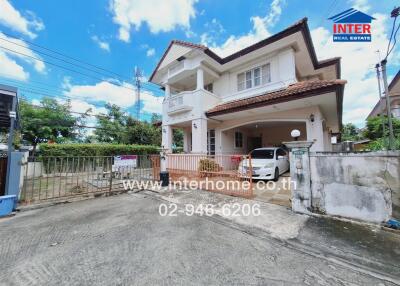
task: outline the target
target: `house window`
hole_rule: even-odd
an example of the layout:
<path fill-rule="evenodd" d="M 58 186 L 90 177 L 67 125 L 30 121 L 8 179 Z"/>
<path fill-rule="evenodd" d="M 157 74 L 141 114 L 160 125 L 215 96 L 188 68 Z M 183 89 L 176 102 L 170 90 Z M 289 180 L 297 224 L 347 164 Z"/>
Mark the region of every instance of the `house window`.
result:
<path fill-rule="evenodd" d="M 237 131 L 235 133 L 235 148 L 243 148 L 243 134 L 241 132 Z"/>
<path fill-rule="evenodd" d="M 244 73 L 240 73 L 240 75 L 239 73 L 237 77 L 238 83 L 238 91 L 241 91 L 245 89 L 245 80 L 244 80 L 245 78 Z"/>
<path fill-rule="evenodd" d="M 271 82 L 270 63 L 269 65 L 269 63 L 265 65 L 264 65 L 261 67 L 262 71 L 262 84 L 265 84 Z"/>
<path fill-rule="evenodd" d="M 244 72 L 237 75 L 237 87 L 238 91 L 240 91 L 265 84 L 271 81 L 270 69 L 270 65 L 269 63 L 264 65 Z"/>
<path fill-rule="evenodd" d="M 215 131 L 214 129 L 210 129 L 207 133 L 207 146 L 208 154 L 211 155 L 215 155 Z"/>
<path fill-rule="evenodd" d="M 212 93 L 213 93 L 213 83 L 210 83 L 204 86 L 205 91 L 206 90 Z"/>

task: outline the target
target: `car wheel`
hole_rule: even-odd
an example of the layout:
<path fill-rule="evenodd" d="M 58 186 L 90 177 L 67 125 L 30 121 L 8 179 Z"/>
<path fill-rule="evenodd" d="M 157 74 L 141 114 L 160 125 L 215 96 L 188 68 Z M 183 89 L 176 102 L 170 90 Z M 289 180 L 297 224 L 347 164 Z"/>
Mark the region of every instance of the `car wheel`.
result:
<path fill-rule="evenodd" d="M 280 169 L 276 168 L 274 173 L 274 177 L 273 181 L 277 182 L 279 178 L 279 170 Z"/>

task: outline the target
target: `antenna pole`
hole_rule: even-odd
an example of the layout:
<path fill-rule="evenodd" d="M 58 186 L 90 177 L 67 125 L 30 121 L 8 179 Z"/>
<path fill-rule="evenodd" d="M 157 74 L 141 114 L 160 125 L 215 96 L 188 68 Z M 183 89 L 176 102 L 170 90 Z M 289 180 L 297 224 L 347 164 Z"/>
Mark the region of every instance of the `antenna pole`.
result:
<path fill-rule="evenodd" d="M 141 110 L 140 101 L 141 83 L 141 72 L 139 68 L 135 67 L 135 84 L 136 88 L 137 110 L 137 115 L 136 113 L 137 120 L 141 121 L 140 120 L 140 108 Z"/>

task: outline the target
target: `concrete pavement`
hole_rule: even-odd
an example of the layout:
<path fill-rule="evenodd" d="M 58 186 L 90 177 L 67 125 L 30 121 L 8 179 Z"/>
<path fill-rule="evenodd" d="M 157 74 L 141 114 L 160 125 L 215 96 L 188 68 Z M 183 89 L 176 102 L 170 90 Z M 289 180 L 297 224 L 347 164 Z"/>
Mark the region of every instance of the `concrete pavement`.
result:
<path fill-rule="evenodd" d="M 384 275 L 380 270 L 375 273 L 369 272 L 367 267 L 360 269 L 328 254 L 307 251 L 307 247 L 296 247 L 295 243 L 301 244 L 309 238 L 302 233 L 307 228 L 313 228 L 309 224 L 310 218 L 292 214 L 286 217 L 284 208 L 267 204 L 262 207 L 262 213 L 271 218 L 270 222 L 248 219 L 242 221 L 218 215 L 207 217 L 179 215 L 175 217 L 161 217 L 158 212 L 159 204 L 173 200 L 182 207 L 182 202 L 199 202 L 198 196 L 220 202 L 219 195 L 202 192 L 189 194 L 159 194 L 143 193 L 129 194 L 83 201 L 23 212 L 12 218 L 0 219 L 0 285 L 205 285 L 393 285 L 399 281 L 397 275 Z M 291 225 L 288 231 L 279 227 L 290 221 Z M 333 245 L 337 238 L 328 241 Z M 392 233 L 394 242 L 398 237 Z M 229 201 L 231 197 L 221 197 Z M 313 230 L 317 232 L 318 224 Z M 271 219 L 276 215 L 278 219 Z M 385 257 L 376 257 L 381 260 Z"/>

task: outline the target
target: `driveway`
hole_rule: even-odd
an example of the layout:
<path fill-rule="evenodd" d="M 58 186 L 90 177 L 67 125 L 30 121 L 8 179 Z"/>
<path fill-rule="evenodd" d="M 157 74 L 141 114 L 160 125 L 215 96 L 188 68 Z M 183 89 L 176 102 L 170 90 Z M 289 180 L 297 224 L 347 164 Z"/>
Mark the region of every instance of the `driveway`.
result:
<path fill-rule="evenodd" d="M 11 218 L 0 219 L 0 285 L 7 285 L 266 285 L 394 285 L 393 279 L 387 279 L 379 274 L 359 270 L 355 267 L 323 255 L 305 251 L 306 248 L 298 249 L 284 238 L 274 237 L 260 227 L 253 231 L 251 226 L 220 217 L 188 216 L 181 214 L 175 217 L 159 216 L 158 209 L 163 197 L 140 193 L 88 200 L 22 212 Z M 300 217 L 299 222 L 304 227 L 309 223 Z"/>

